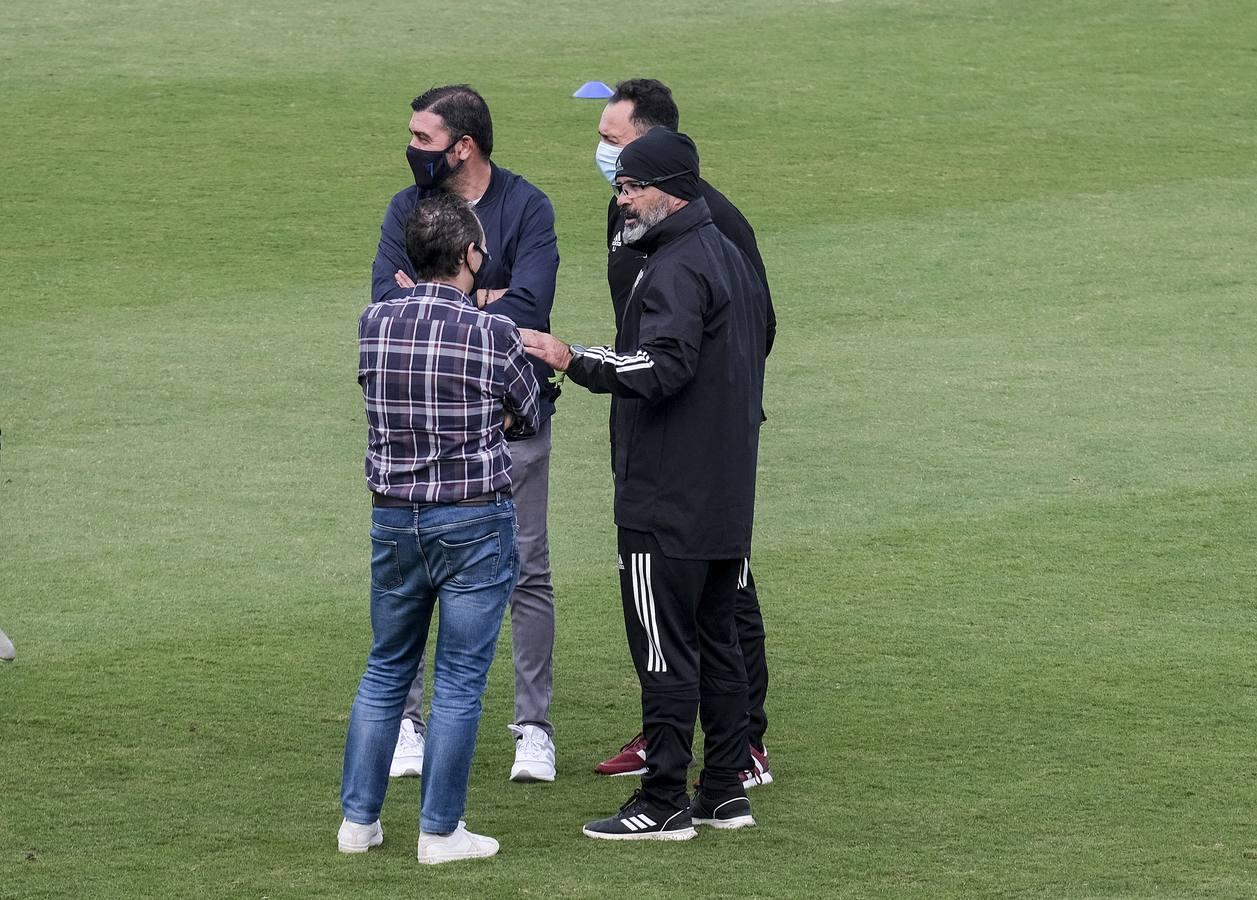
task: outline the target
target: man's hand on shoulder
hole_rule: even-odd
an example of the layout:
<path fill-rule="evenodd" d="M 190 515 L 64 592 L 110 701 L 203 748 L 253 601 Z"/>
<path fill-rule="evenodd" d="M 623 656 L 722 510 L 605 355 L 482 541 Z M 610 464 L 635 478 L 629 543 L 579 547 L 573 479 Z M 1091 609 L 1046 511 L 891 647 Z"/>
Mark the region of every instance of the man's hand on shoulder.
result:
<path fill-rule="evenodd" d="M 415 288 L 416 284 L 405 272 L 399 269 L 394 275 L 394 279 L 398 286 L 403 289 Z"/>
<path fill-rule="evenodd" d="M 520 328 L 519 332 L 525 351 L 560 372 L 566 371 L 573 359 L 573 354 L 569 345 L 561 341 L 550 334 L 530 329 Z"/>

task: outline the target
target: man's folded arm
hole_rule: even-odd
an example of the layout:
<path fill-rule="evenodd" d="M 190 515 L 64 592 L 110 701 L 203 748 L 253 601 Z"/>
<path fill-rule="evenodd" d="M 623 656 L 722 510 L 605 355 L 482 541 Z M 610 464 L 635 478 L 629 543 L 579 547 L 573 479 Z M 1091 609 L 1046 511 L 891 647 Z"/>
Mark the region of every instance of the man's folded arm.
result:
<path fill-rule="evenodd" d="M 372 269 L 371 303 L 408 295 L 409 291 L 399 287 L 395 279 L 396 271 L 401 270 L 414 280 L 416 275 L 405 248 L 405 218 L 400 209 L 398 198 L 394 197 L 390 202 L 381 225 L 381 235 Z"/>
<path fill-rule="evenodd" d="M 550 314 L 553 306 L 559 260 L 553 208 L 547 198 L 539 194 L 529 204 L 522 218 L 511 274 L 510 284 L 504 294 L 486 307 L 486 311 L 507 316 L 519 326 L 548 331 Z"/>

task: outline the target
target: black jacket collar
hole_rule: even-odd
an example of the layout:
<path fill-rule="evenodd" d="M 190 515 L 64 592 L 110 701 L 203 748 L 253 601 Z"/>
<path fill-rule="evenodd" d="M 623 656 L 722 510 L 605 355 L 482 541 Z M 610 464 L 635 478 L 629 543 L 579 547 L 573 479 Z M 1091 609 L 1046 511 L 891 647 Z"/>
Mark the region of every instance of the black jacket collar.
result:
<path fill-rule="evenodd" d="M 649 255 L 687 232 L 712 222 L 710 210 L 705 198 L 699 197 L 651 228 L 640 239 L 628 245 L 639 251 Z"/>

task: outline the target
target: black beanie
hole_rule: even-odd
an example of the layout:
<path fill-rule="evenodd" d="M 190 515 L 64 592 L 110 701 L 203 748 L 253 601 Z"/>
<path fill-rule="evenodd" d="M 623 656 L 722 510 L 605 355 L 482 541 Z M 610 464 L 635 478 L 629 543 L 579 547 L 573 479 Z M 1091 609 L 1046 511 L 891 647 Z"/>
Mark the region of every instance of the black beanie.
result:
<path fill-rule="evenodd" d="M 616 176 L 642 181 L 661 179 L 655 186 L 664 192 L 683 200 L 691 201 L 699 198 L 699 158 L 695 144 L 688 135 L 663 127 L 655 127 L 623 148 L 617 164 Z"/>

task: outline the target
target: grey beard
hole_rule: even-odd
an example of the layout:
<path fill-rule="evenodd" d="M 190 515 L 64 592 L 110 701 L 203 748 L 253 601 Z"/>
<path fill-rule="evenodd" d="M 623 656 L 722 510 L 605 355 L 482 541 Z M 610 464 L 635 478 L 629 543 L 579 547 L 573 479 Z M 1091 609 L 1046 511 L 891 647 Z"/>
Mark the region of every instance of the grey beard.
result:
<path fill-rule="evenodd" d="M 623 230 L 622 239 L 624 243 L 632 243 L 640 239 L 652 227 L 667 218 L 668 212 L 665 204 L 661 202 L 644 210 L 633 225 L 626 225 Z"/>

